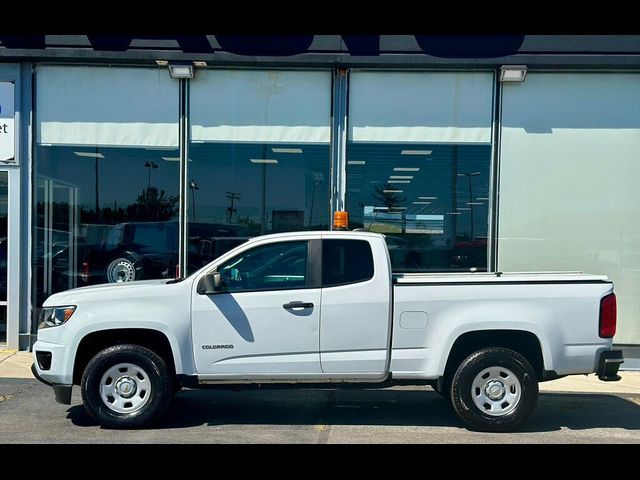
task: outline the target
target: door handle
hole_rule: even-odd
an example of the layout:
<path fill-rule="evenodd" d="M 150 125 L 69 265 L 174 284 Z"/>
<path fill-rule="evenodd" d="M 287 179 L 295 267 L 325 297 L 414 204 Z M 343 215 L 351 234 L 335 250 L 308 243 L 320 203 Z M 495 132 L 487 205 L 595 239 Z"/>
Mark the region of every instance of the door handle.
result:
<path fill-rule="evenodd" d="M 282 305 L 284 309 L 308 308 L 314 308 L 314 303 L 310 302 L 293 301 Z"/>

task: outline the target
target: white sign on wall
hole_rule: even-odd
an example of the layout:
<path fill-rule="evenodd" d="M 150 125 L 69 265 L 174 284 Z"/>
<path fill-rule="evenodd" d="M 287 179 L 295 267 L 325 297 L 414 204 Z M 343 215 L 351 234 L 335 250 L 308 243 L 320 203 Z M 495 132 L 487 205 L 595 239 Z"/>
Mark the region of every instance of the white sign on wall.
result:
<path fill-rule="evenodd" d="M 15 141 L 14 118 L 15 113 L 14 104 L 14 84 L 10 82 L 0 82 L 0 162 L 15 161 Z"/>

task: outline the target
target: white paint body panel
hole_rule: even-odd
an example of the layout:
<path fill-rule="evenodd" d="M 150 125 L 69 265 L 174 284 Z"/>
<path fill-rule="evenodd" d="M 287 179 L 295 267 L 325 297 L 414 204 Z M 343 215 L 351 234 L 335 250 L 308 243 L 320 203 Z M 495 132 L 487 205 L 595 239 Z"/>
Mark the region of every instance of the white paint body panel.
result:
<path fill-rule="evenodd" d="M 388 368 L 391 327 L 390 317 L 391 293 L 390 284 L 391 272 L 385 242 L 380 235 L 369 240 L 374 260 L 374 275 L 372 279 L 363 282 L 346 285 L 322 288 L 322 309 L 320 343 L 322 371 L 326 373 L 369 373 L 384 377 Z M 362 239 L 362 235 L 345 233 L 339 237 L 347 239 Z M 331 235 L 324 235 L 323 238 L 331 238 Z M 355 262 L 359 259 L 349 259 Z"/>
<path fill-rule="evenodd" d="M 308 289 L 233 293 L 206 295 L 193 294 L 192 324 L 195 362 L 198 373 L 207 375 L 220 374 L 254 374 L 321 373 L 319 349 L 320 300 L 321 294 L 319 289 Z M 292 301 L 312 302 L 315 307 L 301 311 L 285 310 L 282 305 Z M 233 345 L 233 349 L 204 349 L 203 345 Z"/>
<path fill-rule="evenodd" d="M 58 346 L 52 358 L 52 365 L 49 371 L 41 371 L 35 361 L 39 373 L 46 381 L 69 385 L 72 381 L 74 361 L 78 346 L 85 336 L 96 331 L 130 328 L 139 328 L 157 330 L 166 336 L 172 348 L 177 373 L 195 373 L 191 341 L 190 312 L 190 281 L 165 285 L 166 280 L 151 280 L 121 284 L 110 284 L 74 289 L 52 295 L 44 302 L 44 306 L 77 305 L 76 309 L 71 320 L 61 326 L 38 330 L 38 339 L 33 348 L 34 353 L 39 350 L 51 351 L 51 344 Z"/>
<path fill-rule="evenodd" d="M 442 375 L 452 346 L 460 335 L 477 330 L 522 330 L 536 335 L 541 345 L 545 369 L 554 370 L 561 375 L 594 372 L 600 352 L 611 349 L 611 340 L 598 337 L 599 304 L 602 297 L 614 290 L 605 277 L 568 273 L 559 273 L 402 275 L 396 276 L 392 285 L 388 253 L 381 235 L 362 232 L 300 232 L 256 237 L 234 249 L 179 283 L 167 284 L 165 279 L 81 288 L 51 295 L 44 306 L 78 305 L 73 317 L 64 325 L 40 330 L 34 349 L 54 352 L 51 369 L 45 372 L 36 367 L 43 380 L 59 384 L 71 385 L 76 351 L 83 337 L 97 331 L 125 328 L 139 328 L 157 330 L 166 336 L 171 346 L 177 374 L 200 375 L 201 380 L 224 382 L 283 381 L 376 381 L 391 376 L 398 379 L 435 379 Z M 280 241 L 334 238 L 355 238 L 368 241 L 372 248 L 375 267 L 374 278 L 364 282 L 338 287 L 200 296 L 195 287 L 202 276 L 237 253 L 261 244 Z M 296 300 L 314 303 L 313 313 L 298 316 L 288 312 L 281 305 Z M 234 349 L 203 350 L 202 344 L 234 344 Z"/>
<path fill-rule="evenodd" d="M 533 333 L 540 341 L 545 370 L 555 370 L 559 375 L 595 372 L 599 351 L 611 349 L 611 340 L 598 337 L 599 308 L 600 299 L 614 289 L 611 283 L 512 284 L 513 278 L 505 274 L 498 282 L 472 284 L 456 284 L 453 277 L 448 280 L 449 285 L 426 280 L 423 284 L 398 284 L 394 286 L 394 310 L 393 343 L 391 369 L 395 378 L 436 378 L 443 374 L 449 352 L 456 339 L 464 333 L 480 330 L 519 330 Z M 424 329 L 403 329 L 400 320 L 403 312 L 417 310 L 428 312 L 428 326 Z M 457 277 L 457 282 L 467 282 L 468 276 Z"/>

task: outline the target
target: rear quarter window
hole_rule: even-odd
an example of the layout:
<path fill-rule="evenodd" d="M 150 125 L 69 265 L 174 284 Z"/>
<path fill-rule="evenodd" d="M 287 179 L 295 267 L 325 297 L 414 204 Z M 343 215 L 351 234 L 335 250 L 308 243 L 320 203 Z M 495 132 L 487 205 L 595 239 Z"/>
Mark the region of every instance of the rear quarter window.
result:
<path fill-rule="evenodd" d="M 370 245 L 367 241 L 361 240 L 339 239 L 324 239 L 322 242 L 322 287 L 328 287 L 356 283 L 366 281 L 374 277 L 374 268 L 373 257 Z"/>

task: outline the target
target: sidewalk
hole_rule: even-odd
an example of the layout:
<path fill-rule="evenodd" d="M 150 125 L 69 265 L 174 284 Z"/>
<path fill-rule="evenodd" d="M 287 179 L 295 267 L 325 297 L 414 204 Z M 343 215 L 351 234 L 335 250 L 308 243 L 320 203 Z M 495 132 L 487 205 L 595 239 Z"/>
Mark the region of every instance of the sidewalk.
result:
<path fill-rule="evenodd" d="M 31 352 L 17 352 L 13 350 L 0 350 L 0 378 L 34 378 L 31 372 L 31 365 L 33 362 L 33 358 Z"/>
<path fill-rule="evenodd" d="M 600 382 L 595 375 L 576 375 L 540 384 L 540 392 L 547 392 L 603 393 L 626 394 L 640 394 L 640 371 L 625 371 L 620 373 L 622 380 L 618 382 Z M 0 350 L 0 378 L 33 378 L 30 370 L 32 362 L 32 354 L 28 352 L 18 352 L 10 350 Z"/>
<path fill-rule="evenodd" d="M 540 392 L 564 392 L 587 393 L 640 394 L 640 371 L 623 371 L 619 373 L 623 380 L 616 382 L 604 382 L 599 380 L 595 374 L 585 375 L 574 375 L 551 381 L 540 384 Z"/>

